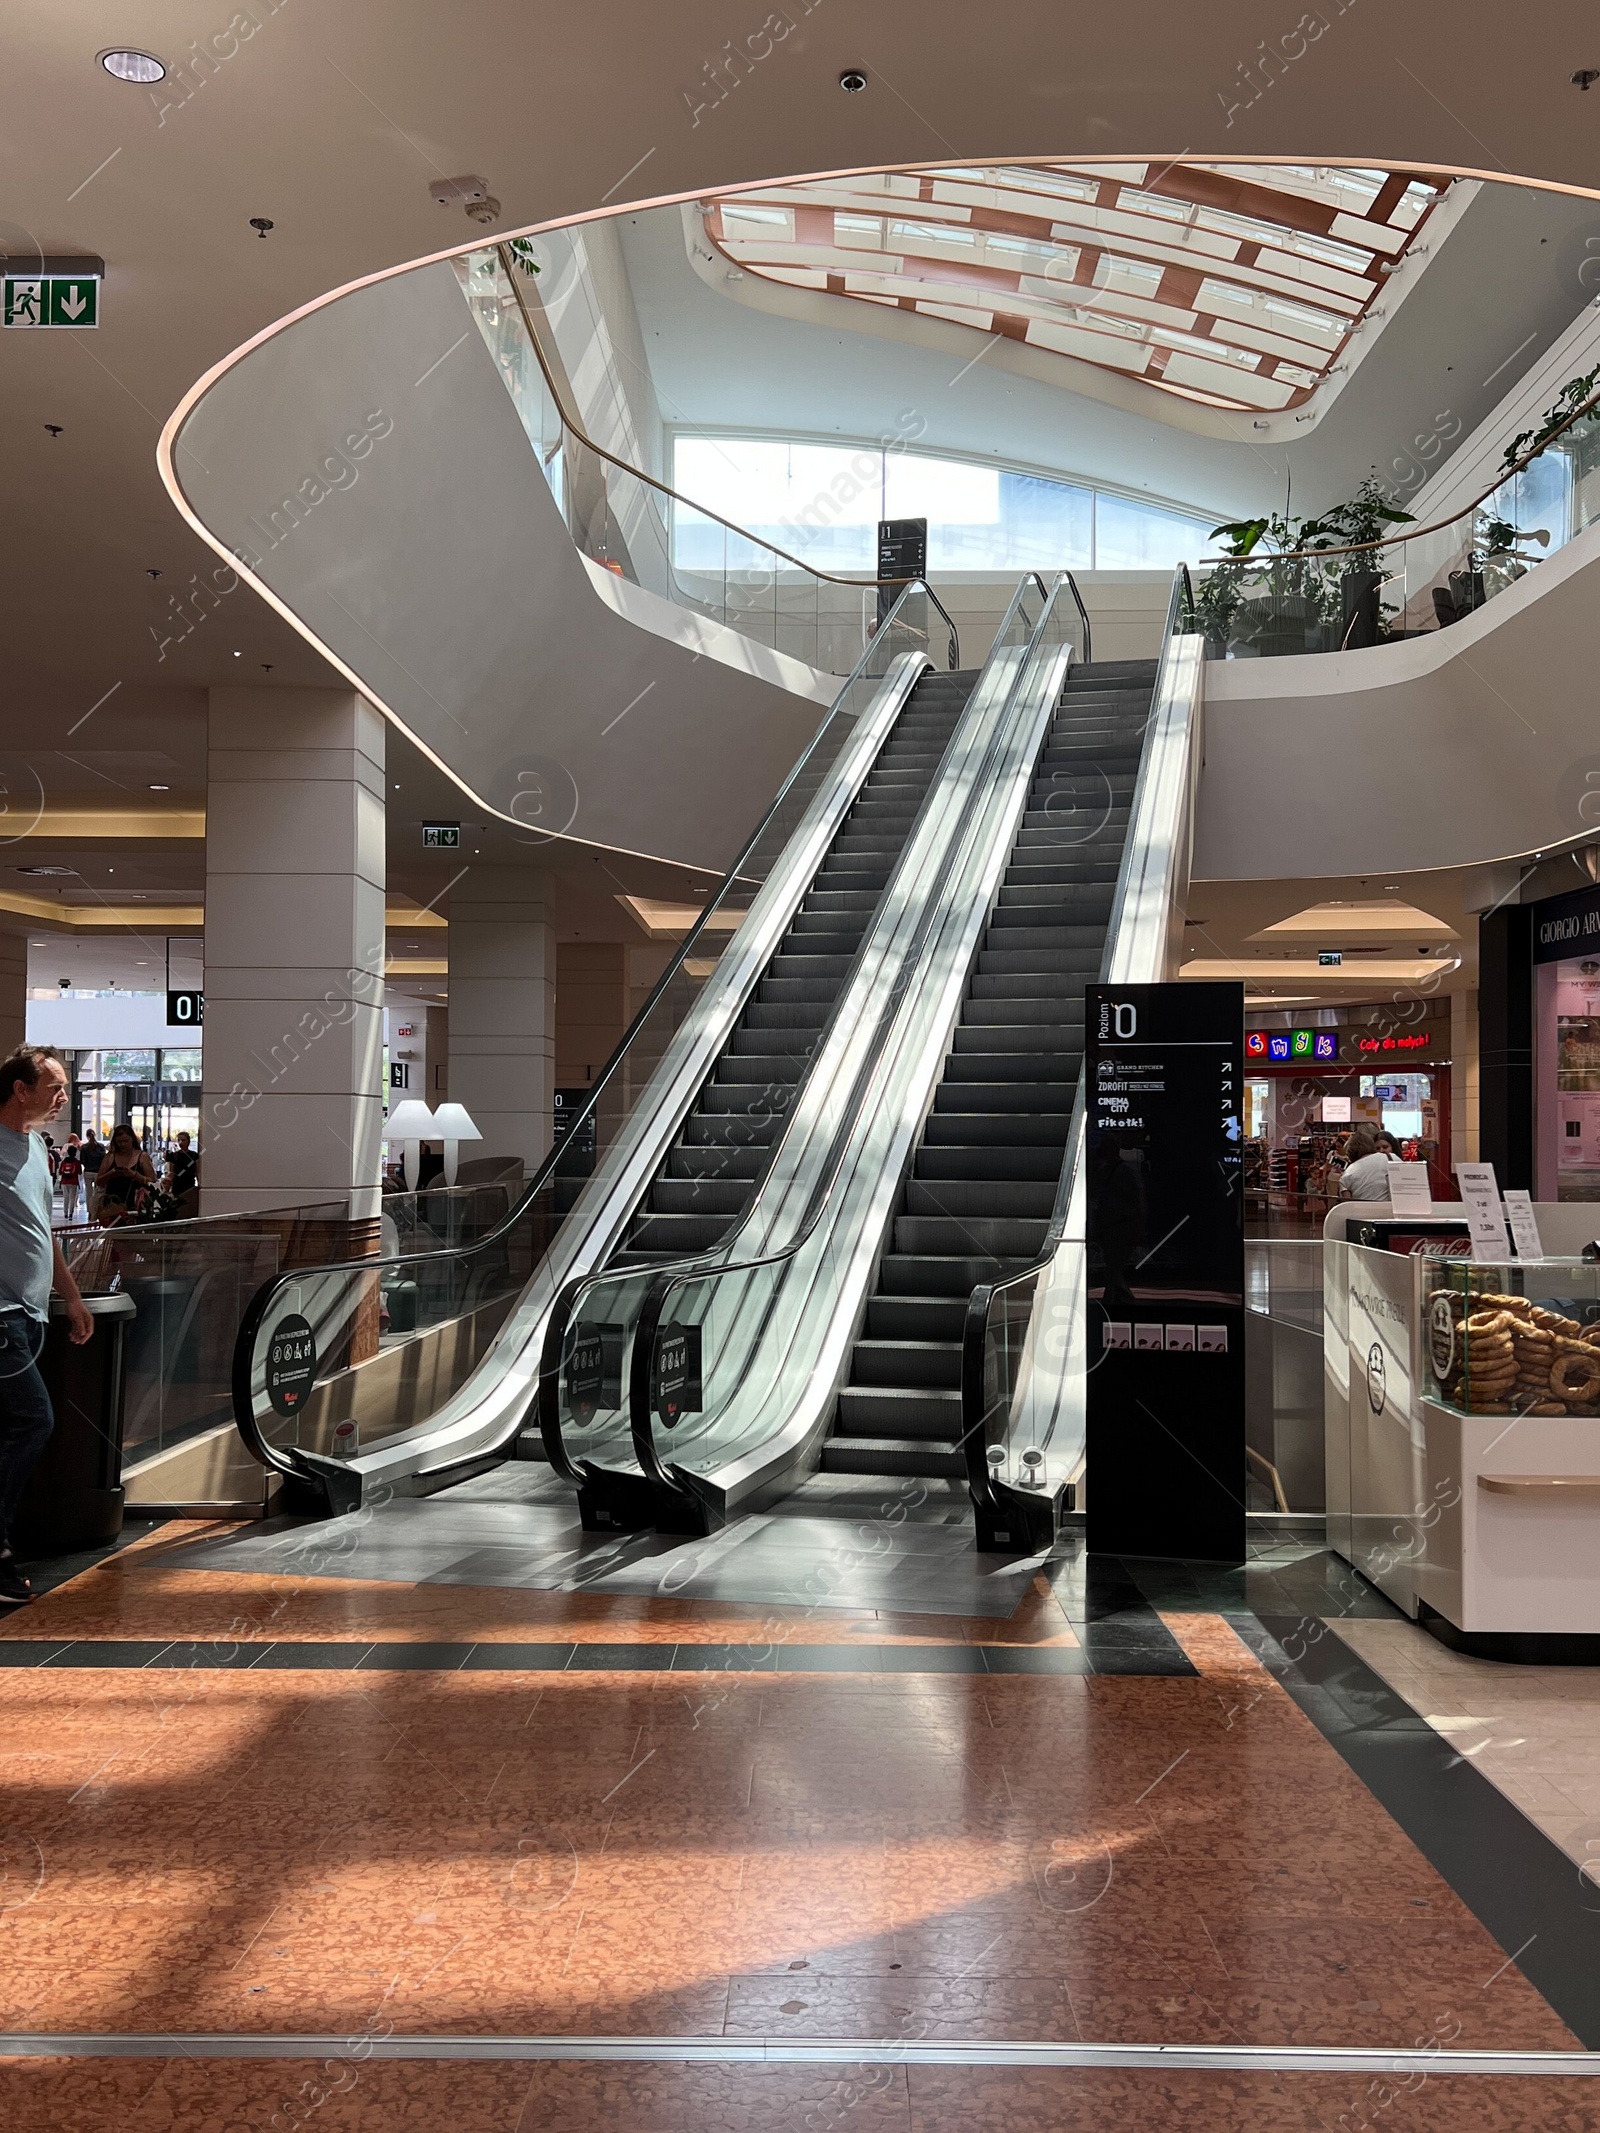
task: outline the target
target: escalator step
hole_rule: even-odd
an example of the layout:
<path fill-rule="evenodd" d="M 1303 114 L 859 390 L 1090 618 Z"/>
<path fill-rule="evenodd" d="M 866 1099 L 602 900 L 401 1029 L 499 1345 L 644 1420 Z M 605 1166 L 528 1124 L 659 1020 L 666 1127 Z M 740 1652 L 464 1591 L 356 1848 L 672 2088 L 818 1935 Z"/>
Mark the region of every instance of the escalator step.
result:
<path fill-rule="evenodd" d="M 1022 1181 L 1046 1186 L 1053 1196 L 1063 1163 L 1063 1144 L 1034 1142 L 1008 1146 L 984 1142 L 968 1142 L 953 1146 L 929 1145 L 925 1139 L 914 1160 L 912 1182 L 945 1183 L 968 1180 L 998 1182 Z"/>
<path fill-rule="evenodd" d="M 959 1298 L 964 1305 L 977 1284 L 998 1282 L 1020 1272 L 1038 1256 L 1037 1252 L 999 1257 L 971 1251 L 961 1256 L 931 1253 L 918 1254 L 896 1250 L 886 1254 L 880 1263 L 879 1290 L 886 1296 Z"/>
<path fill-rule="evenodd" d="M 954 1443 L 959 1437 L 961 1404 L 960 1390 L 932 1388 L 906 1390 L 854 1385 L 842 1388 L 839 1397 L 839 1434 L 877 1438 L 906 1438 Z"/>
<path fill-rule="evenodd" d="M 968 1471 L 963 1454 L 953 1447 L 907 1443 L 900 1440 L 829 1438 L 821 1448 L 821 1470 L 828 1473 L 963 1479 Z"/>
<path fill-rule="evenodd" d="M 1023 1113 L 965 1110 L 955 1107 L 931 1113 L 926 1121 L 923 1145 L 926 1149 L 990 1147 L 996 1149 L 1049 1147 L 1057 1151 L 1057 1165 L 1071 1125 L 1068 1111 Z"/>
<path fill-rule="evenodd" d="M 904 1219 L 926 1217 L 965 1220 L 971 1216 L 987 1220 L 1047 1220 L 1053 1210 L 1056 1188 L 1055 1177 L 1042 1181 L 1003 1178 L 992 1174 L 986 1178 L 942 1179 L 929 1180 L 914 1177 L 906 1182 Z M 742 1187 L 717 1187 L 738 1193 Z"/>
<path fill-rule="evenodd" d="M 852 1366 L 852 1387 L 922 1388 L 959 1391 L 961 1360 L 960 1340 L 940 1342 L 915 1339 L 867 1338 L 855 1342 Z"/>
<path fill-rule="evenodd" d="M 895 1252 L 919 1257 L 972 1253 L 1030 1259 L 1039 1255 L 1049 1226 L 1047 1213 L 1035 1219 L 979 1217 L 949 1218 L 904 1215 L 896 1217 L 892 1228 Z"/>
<path fill-rule="evenodd" d="M 865 1322 L 868 1337 L 875 1340 L 904 1341 L 961 1342 L 966 1318 L 966 1297 L 887 1296 L 881 1293 L 869 1300 Z"/>

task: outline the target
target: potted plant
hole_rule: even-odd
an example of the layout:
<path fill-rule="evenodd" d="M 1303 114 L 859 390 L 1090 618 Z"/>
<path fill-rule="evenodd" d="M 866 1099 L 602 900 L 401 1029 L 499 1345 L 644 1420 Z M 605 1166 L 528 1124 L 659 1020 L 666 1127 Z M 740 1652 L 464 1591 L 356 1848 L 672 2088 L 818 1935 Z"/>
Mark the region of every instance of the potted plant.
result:
<path fill-rule="evenodd" d="M 1414 516 L 1387 500 L 1375 475 L 1367 477 L 1350 500 L 1333 508 L 1316 525 L 1316 533 L 1333 537 L 1318 544 L 1358 549 L 1372 545 L 1370 554 L 1347 556 L 1340 576 L 1339 647 L 1362 648 L 1377 644 L 1382 633 L 1381 588 L 1387 577 L 1377 545 L 1392 526 L 1414 523 Z"/>
<path fill-rule="evenodd" d="M 1195 628 L 1204 637 L 1204 657 L 1209 660 L 1225 660 L 1241 598 L 1240 573 L 1237 566 L 1224 561 L 1216 563 L 1205 575 L 1193 603 L 1191 619 Z"/>
<path fill-rule="evenodd" d="M 1254 584 L 1247 597 L 1243 591 L 1244 570 L 1236 572 L 1239 595 L 1235 610 L 1236 639 L 1257 656 L 1282 656 L 1317 649 L 1315 641 L 1318 626 L 1317 571 L 1302 552 L 1302 526 L 1295 520 L 1276 513 L 1213 528 L 1212 538 L 1226 540 L 1225 559 L 1240 564 L 1262 555 Z"/>

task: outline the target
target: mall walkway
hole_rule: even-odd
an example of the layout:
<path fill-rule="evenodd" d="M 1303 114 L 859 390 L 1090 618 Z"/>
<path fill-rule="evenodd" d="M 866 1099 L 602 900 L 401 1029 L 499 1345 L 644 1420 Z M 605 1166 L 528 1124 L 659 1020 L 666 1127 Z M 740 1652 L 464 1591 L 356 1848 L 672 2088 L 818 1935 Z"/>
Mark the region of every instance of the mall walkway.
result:
<path fill-rule="evenodd" d="M 340 2126 L 860 2128 L 1363 2125 L 1375 2116 L 1366 2073 L 937 2065 L 928 2056 L 948 2041 L 1575 2050 L 1596 1992 L 1566 1923 L 1562 1973 L 1515 1961 L 1481 1917 L 1507 1896 L 1429 1863 L 1428 1781 L 1409 1765 L 1411 1838 L 1328 1735 L 1364 1695 L 1394 1758 L 1414 1753 L 1375 1676 L 1317 1679 L 1340 1604 L 1328 1559 L 1289 1549 L 1241 1574 L 1070 1555 L 1036 1578 L 1010 1617 L 908 1613 L 345 1579 L 336 1559 L 276 1576 L 184 1567 L 217 1528 L 164 1524 L 0 1624 L 0 1730 L 7 1854 L 0 1904 L 0 2032 L 153 2038 L 153 2056 L 0 2064 L 0 2111 L 18 2127 Z M 380 2060 L 391 2038 L 692 2039 L 839 2043 L 831 2064 Z M 1588 2081 L 1446 2079 L 1425 2066 L 1404 2103 L 1407 2128 L 1590 2125 Z M 274 2058 L 208 2057 L 193 2035 L 262 2041 Z M 1497 1872 L 1510 1855 L 1474 1823 L 1480 1868 Z"/>

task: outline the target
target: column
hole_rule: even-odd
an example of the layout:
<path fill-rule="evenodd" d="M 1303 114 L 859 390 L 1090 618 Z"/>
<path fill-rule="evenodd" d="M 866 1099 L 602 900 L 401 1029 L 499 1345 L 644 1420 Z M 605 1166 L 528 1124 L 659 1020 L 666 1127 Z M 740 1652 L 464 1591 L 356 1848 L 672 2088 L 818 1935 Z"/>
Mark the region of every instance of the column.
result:
<path fill-rule="evenodd" d="M 210 694 L 201 1171 L 203 1213 L 329 1203 L 358 1218 L 377 1213 L 381 1159 L 385 848 L 384 728 L 374 708 L 349 690 L 216 688 Z"/>
<path fill-rule="evenodd" d="M 28 940 L 26 935 L 0 934 L 0 1058 L 7 1056 L 25 1042 L 27 993 Z"/>
<path fill-rule="evenodd" d="M 1450 1036 L 1451 1054 L 1450 1091 L 1452 1159 L 1472 1161 L 1479 1160 L 1479 1119 L 1478 994 L 1474 992 L 1450 995 Z"/>
<path fill-rule="evenodd" d="M 449 1018 L 447 1006 L 428 1006 L 425 1011 L 423 1038 L 423 1097 L 432 1108 L 450 1099 L 449 1068 Z"/>
<path fill-rule="evenodd" d="M 555 960 L 551 879 L 545 871 L 508 866 L 473 865 L 451 891 L 449 917 L 449 1096 L 464 1105 L 484 1138 L 472 1147 L 474 1157 L 517 1156 L 529 1174 L 550 1148 L 553 1086 Z"/>
<path fill-rule="evenodd" d="M 629 1017 L 628 999 L 627 946 L 622 943 L 571 941 L 560 943 L 557 955 L 555 1079 L 557 1087 L 583 1088 L 590 1084 L 611 1056 L 623 1034 Z"/>

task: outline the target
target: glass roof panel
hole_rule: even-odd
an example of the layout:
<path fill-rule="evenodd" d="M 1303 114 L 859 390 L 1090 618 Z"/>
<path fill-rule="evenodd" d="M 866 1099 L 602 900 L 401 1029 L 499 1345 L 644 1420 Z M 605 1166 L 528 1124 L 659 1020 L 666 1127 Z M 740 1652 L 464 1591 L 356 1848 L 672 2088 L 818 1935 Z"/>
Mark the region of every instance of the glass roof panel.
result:
<path fill-rule="evenodd" d="M 1253 410 L 1301 406 L 1330 374 L 1354 329 L 1452 181 L 1382 169 L 1138 162 L 999 166 L 866 174 L 713 197 L 703 203 L 706 237 L 730 262 L 758 278 L 959 323 L 1127 374 L 1136 343 L 1139 374 L 1152 388 L 1225 407 Z"/>

